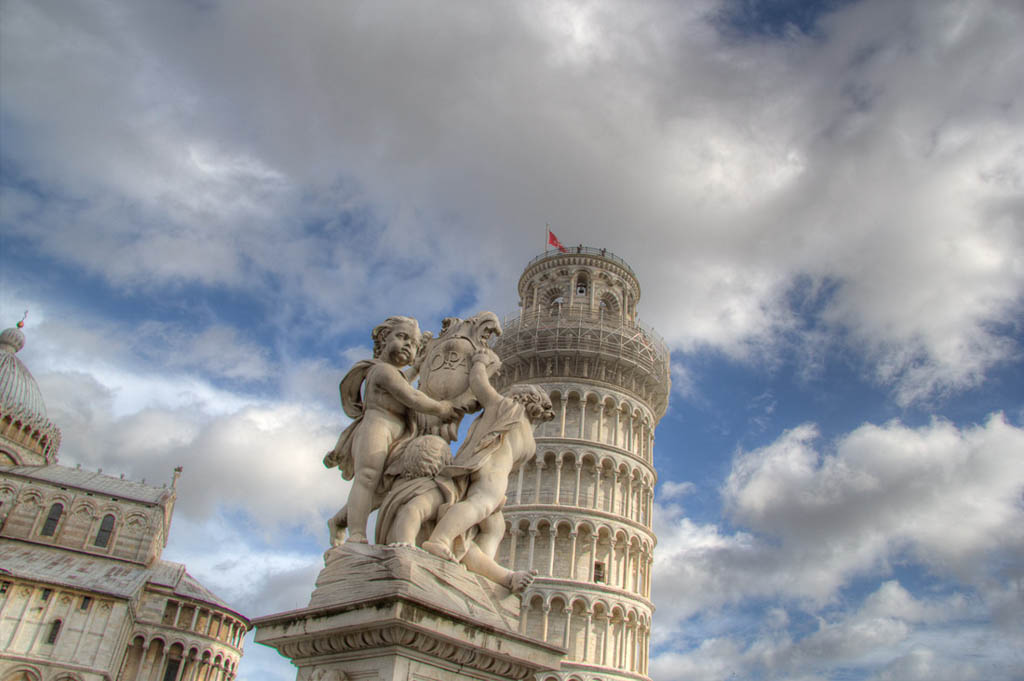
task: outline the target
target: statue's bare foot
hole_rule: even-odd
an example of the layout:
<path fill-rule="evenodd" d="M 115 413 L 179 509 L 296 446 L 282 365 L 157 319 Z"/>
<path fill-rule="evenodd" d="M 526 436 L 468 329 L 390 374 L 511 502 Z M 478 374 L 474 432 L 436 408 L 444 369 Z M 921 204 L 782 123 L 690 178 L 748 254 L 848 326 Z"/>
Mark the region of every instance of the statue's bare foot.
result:
<path fill-rule="evenodd" d="M 407 542 L 393 542 L 386 545 L 390 548 L 408 548 L 419 549 L 413 543 Z"/>
<path fill-rule="evenodd" d="M 438 542 L 430 541 L 428 540 L 422 544 L 422 548 L 435 556 L 449 560 L 453 562 L 458 562 L 456 557 L 448 547 Z"/>
<path fill-rule="evenodd" d="M 350 532 L 350 533 L 345 543 L 353 543 L 368 544 L 368 540 L 365 533 L 359 532 Z"/>
<path fill-rule="evenodd" d="M 508 587 L 514 593 L 520 593 L 529 587 L 533 582 L 538 572 L 534 569 L 529 571 L 523 570 L 510 572 L 508 580 Z"/>

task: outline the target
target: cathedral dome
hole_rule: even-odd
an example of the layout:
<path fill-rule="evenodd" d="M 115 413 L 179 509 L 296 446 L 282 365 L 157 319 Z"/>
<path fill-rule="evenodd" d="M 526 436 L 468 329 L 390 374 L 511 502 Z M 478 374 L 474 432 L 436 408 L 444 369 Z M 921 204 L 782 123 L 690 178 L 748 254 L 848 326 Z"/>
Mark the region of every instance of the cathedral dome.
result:
<path fill-rule="evenodd" d="M 0 437 L 45 457 L 47 462 L 55 461 L 61 438 L 60 430 L 48 418 L 44 400 L 35 379 L 16 354 L 26 344 L 20 321 L 17 328 L 9 328 L 0 333 Z"/>

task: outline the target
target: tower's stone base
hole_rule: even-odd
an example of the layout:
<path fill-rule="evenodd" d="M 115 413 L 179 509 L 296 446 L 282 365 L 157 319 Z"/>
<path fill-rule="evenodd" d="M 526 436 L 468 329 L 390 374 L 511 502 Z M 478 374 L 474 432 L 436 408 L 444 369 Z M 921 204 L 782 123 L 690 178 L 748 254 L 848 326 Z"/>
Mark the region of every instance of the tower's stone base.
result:
<path fill-rule="evenodd" d="M 297 681 L 433 681 L 525 679 L 541 671 L 557 669 L 565 651 L 516 633 L 521 601 L 507 590 L 468 572 L 464 568 L 416 549 L 347 544 L 328 551 L 308 608 L 255 619 L 255 641 L 275 648 L 299 668 Z"/>

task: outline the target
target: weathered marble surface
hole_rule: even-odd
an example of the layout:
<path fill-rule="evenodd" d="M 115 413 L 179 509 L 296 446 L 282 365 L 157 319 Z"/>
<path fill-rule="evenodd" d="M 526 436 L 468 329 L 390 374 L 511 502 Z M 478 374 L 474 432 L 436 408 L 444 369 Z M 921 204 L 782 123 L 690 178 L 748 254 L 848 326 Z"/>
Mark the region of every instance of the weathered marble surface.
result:
<path fill-rule="evenodd" d="M 554 417 L 549 396 L 531 386 L 517 386 L 504 396 L 489 383 L 501 364 L 486 343 L 502 331 L 494 313 L 482 312 L 467 320 L 445 318 L 439 338 L 422 334 L 415 319 L 391 316 L 373 330 L 374 359 L 357 362 L 340 383 L 340 396 L 345 413 L 354 419 L 324 458 L 326 467 L 339 467 L 343 478 L 354 480 L 347 503 L 328 523 L 332 546 L 365 543 L 368 512 L 379 508 L 376 531 L 377 544 L 418 546 L 436 556 L 461 564 L 475 573 L 518 592 L 528 588 L 537 572 L 533 570 L 512 571 L 493 560 L 506 529 L 502 511 L 510 473 L 535 451 L 533 427 Z M 454 459 L 447 443 L 456 437 L 461 416 L 484 409 L 474 422 Z M 420 390 L 410 386 L 418 375 Z"/>
<path fill-rule="evenodd" d="M 339 607 L 398 595 L 458 616 L 474 618 L 480 624 L 513 630 L 518 626 L 520 599 L 505 588 L 470 572 L 461 565 L 429 554 L 416 548 L 358 544 L 348 544 L 328 550 L 325 555 L 325 566 L 319 575 L 309 603 L 310 608 Z"/>
<path fill-rule="evenodd" d="M 298 667 L 297 681 L 372 679 L 378 681 L 443 681 L 525 679 L 543 671 L 557 670 L 565 651 L 515 632 L 520 600 L 503 587 L 471 573 L 457 564 L 409 547 L 391 547 L 351 543 L 329 550 L 308 608 L 256 619 L 256 641 L 275 648 Z"/>

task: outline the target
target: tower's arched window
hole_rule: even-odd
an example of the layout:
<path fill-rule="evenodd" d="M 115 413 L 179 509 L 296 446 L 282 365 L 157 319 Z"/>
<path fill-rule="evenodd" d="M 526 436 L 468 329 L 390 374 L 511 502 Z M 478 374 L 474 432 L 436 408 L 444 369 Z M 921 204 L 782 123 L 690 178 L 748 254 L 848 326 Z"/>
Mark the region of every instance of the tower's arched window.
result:
<path fill-rule="evenodd" d="M 575 287 L 575 295 L 578 297 L 586 297 L 589 295 L 590 283 L 590 278 L 587 272 L 583 271 L 576 272 Z"/>
<path fill-rule="evenodd" d="M 103 548 L 107 546 L 114 528 L 115 522 L 115 517 L 111 514 L 107 514 L 102 521 L 94 543 L 95 546 Z"/>
<path fill-rule="evenodd" d="M 53 644 L 56 642 L 60 632 L 62 624 L 62 620 L 56 619 L 52 622 L 46 641 L 47 644 Z"/>
<path fill-rule="evenodd" d="M 56 530 L 57 525 L 61 517 L 64 509 L 61 503 L 54 503 L 50 509 L 46 520 L 40 534 L 43 536 L 53 536 Z"/>
<path fill-rule="evenodd" d="M 618 315 L 619 311 L 619 304 L 617 299 L 611 292 L 606 292 L 601 298 L 599 302 L 599 307 L 603 315 Z"/>

